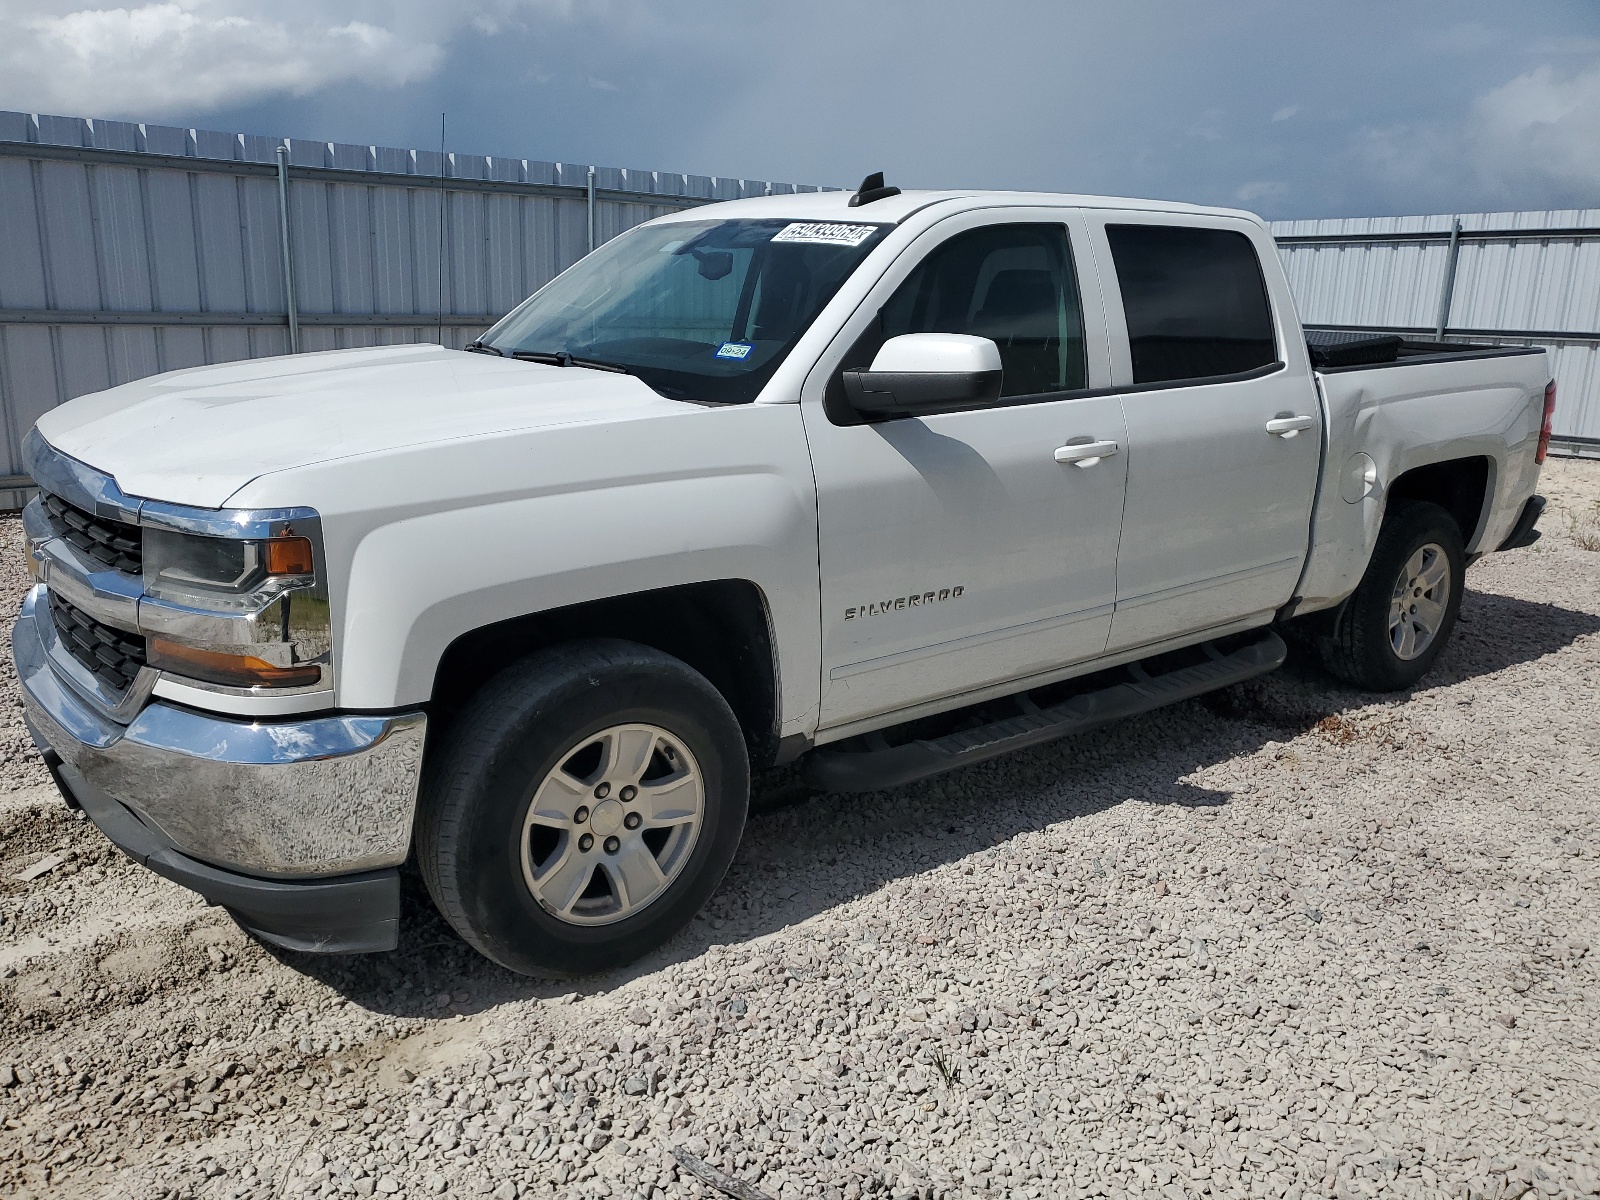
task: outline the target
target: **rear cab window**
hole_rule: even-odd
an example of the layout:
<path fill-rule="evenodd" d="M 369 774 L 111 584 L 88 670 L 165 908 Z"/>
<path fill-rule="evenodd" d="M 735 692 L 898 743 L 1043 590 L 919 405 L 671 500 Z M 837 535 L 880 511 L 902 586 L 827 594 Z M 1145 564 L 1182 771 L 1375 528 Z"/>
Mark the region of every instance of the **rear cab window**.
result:
<path fill-rule="evenodd" d="M 1125 313 L 1135 385 L 1210 380 L 1253 372 L 1276 365 L 1278 357 L 1271 309 L 1256 249 L 1246 234 L 1233 230 L 1200 227 L 1108 223 L 1105 228 Z"/>

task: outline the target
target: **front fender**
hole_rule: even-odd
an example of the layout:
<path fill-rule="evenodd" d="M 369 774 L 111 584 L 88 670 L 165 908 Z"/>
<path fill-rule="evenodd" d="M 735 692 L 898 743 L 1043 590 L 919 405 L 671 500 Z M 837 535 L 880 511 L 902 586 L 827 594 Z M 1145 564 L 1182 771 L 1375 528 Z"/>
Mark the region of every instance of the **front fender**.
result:
<path fill-rule="evenodd" d="M 340 673 L 342 706 L 360 708 L 404 705 L 428 700 L 440 658 L 451 643 L 467 632 L 508 619 L 579 603 L 720 578 L 750 580 L 768 597 L 779 661 L 789 667 L 805 659 L 800 631 L 817 621 L 814 519 L 786 480 L 768 473 L 660 480 L 559 495 L 545 495 L 411 517 L 375 529 L 362 540 L 352 560 Z M 785 714 L 809 707 L 799 692 L 782 700 Z M 792 687 L 804 682 L 804 673 L 786 668 L 781 675 Z"/>
<path fill-rule="evenodd" d="M 339 707 L 362 710 L 399 708 L 429 701 L 440 657 L 460 635 L 498 622 L 583 602 L 714 580 L 747 580 L 767 597 L 779 678 L 780 733 L 808 732 L 817 710 L 820 649 L 815 483 L 797 404 L 753 404 L 713 409 L 665 401 L 553 419 L 541 427 L 429 442 L 275 473 L 241 490 L 236 502 L 259 506 L 291 495 L 322 514 L 329 569 Z"/>

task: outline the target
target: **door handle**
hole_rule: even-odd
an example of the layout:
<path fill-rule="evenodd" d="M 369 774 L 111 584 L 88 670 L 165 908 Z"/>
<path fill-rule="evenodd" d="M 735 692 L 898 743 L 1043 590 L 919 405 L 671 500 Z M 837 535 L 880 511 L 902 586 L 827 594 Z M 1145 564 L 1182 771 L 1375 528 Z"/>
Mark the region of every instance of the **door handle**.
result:
<path fill-rule="evenodd" d="M 1054 453 L 1055 461 L 1062 464 L 1071 464 L 1081 468 L 1093 467 L 1104 458 L 1116 454 L 1120 445 L 1115 441 L 1084 441 L 1071 443 L 1057 448 Z"/>
<path fill-rule="evenodd" d="M 1316 423 L 1316 418 L 1308 415 L 1297 415 L 1289 413 L 1282 413 L 1266 422 L 1265 430 L 1270 434 L 1288 439 L 1296 436 L 1300 431 L 1312 428 Z"/>

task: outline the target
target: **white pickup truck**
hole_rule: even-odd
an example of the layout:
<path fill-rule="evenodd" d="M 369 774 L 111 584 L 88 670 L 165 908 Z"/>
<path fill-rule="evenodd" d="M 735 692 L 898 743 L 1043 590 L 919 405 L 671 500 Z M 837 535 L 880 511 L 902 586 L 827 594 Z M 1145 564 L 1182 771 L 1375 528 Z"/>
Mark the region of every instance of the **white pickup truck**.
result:
<path fill-rule="evenodd" d="M 886 788 L 1271 671 L 1286 654 L 1275 625 L 1295 620 L 1337 676 L 1369 690 L 1412 686 L 1446 646 L 1473 558 L 1530 542 L 1543 501 L 1534 494 L 1555 395 L 1544 351 L 1303 332 L 1269 233 L 1254 215 L 1169 203 L 1025 193 L 900 192 L 871 177 L 859 191 L 741 200 L 658 218 L 615 239 L 551 282 L 464 352 L 416 344 L 274 358 L 169 373 L 75 400 L 40 417 L 27 453 L 40 493 L 23 514 L 36 585 L 13 634 L 28 723 L 65 796 L 135 859 L 226 907 L 256 935 L 284 947 L 347 953 L 397 944 L 400 868 L 413 853 L 436 906 L 465 940 L 514 971 L 583 972 L 622 962 L 664 942 L 705 903 L 736 853 L 753 769 L 797 760 L 819 788 Z"/>

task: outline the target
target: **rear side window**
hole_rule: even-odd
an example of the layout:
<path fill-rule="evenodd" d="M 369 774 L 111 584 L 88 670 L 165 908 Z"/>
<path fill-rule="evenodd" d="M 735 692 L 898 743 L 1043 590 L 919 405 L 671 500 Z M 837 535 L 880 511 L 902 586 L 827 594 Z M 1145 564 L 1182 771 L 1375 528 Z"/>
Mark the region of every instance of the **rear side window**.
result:
<path fill-rule="evenodd" d="M 1244 234 L 1230 230 L 1142 225 L 1107 225 L 1107 232 L 1125 309 L 1135 383 L 1153 383 L 1232 375 L 1275 363 L 1276 350 L 1269 303 L 1255 248 Z"/>
<path fill-rule="evenodd" d="M 929 254 L 883 307 L 881 333 L 885 339 L 903 334 L 930 332 L 973 334 L 994 340 L 998 346 L 1003 366 L 1002 397 L 1030 396 L 1085 388 L 1086 378 L 1082 316 L 1065 227 L 1057 225 L 1004 224 L 980 228 L 951 238 Z"/>

